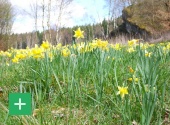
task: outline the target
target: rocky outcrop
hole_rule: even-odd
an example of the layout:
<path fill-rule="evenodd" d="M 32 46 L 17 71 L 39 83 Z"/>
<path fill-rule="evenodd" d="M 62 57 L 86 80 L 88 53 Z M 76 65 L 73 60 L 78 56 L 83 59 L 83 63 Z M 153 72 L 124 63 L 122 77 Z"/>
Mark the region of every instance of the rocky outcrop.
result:
<path fill-rule="evenodd" d="M 123 21 L 124 29 L 126 29 L 126 32 L 132 35 L 136 38 L 141 38 L 145 40 L 145 41 L 156 42 L 170 40 L 170 0 L 154 0 L 150 1 L 148 0 L 144 0 L 144 1 L 135 5 L 131 5 L 131 6 L 125 8 L 122 12 L 122 17 Z"/>

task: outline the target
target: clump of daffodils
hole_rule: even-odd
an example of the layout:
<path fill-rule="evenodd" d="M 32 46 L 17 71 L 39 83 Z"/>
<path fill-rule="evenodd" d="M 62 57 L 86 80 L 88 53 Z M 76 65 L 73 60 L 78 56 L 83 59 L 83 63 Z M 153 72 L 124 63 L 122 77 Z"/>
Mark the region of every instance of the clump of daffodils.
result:
<path fill-rule="evenodd" d="M 104 41 L 100 39 L 97 39 L 93 40 L 93 41 L 91 45 L 94 47 L 92 48 L 99 48 L 103 50 L 108 50 L 108 41 Z"/>

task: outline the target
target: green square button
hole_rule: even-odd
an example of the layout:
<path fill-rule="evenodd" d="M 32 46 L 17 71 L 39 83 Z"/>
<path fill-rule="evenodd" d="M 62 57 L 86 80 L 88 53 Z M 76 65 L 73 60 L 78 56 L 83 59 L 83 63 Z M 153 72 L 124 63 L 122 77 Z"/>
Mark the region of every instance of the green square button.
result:
<path fill-rule="evenodd" d="M 31 115 L 31 94 L 29 93 L 10 93 L 9 96 L 9 114 L 12 115 Z"/>

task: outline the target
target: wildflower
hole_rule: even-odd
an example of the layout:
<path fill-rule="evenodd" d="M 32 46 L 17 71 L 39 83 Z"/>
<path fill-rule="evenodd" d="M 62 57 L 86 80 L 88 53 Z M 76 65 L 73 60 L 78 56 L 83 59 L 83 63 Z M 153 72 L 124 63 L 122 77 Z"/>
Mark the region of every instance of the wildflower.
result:
<path fill-rule="evenodd" d="M 149 47 L 154 47 L 156 45 L 154 44 L 150 44 Z"/>
<path fill-rule="evenodd" d="M 15 56 L 19 59 L 23 59 L 26 58 L 26 55 L 21 53 L 19 53 Z"/>
<path fill-rule="evenodd" d="M 129 66 L 128 68 L 130 73 L 134 73 L 134 72 L 133 68 Z"/>
<path fill-rule="evenodd" d="M 139 40 L 137 39 L 133 39 L 129 41 L 128 40 L 128 45 L 131 46 L 136 46 L 137 42 L 139 42 Z"/>
<path fill-rule="evenodd" d="M 51 52 L 49 53 L 48 54 L 49 59 L 50 57 L 50 62 L 52 62 L 53 58 L 53 53 Z"/>
<path fill-rule="evenodd" d="M 33 56 L 35 59 L 44 58 L 44 55 L 42 54 L 38 54 L 40 55 L 33 55 Z"/>
<path fill-rule="evenodd" d="M 134 41 L 128 41 L 128 45 L 131 46 L 135 45 L 134 44 Z"/>
<path fill-rule="evenodd" d="M 62 44 L 60 43 L 59 42 L 56 46 L 56 49 L 59 50 L 62 48 Z"/>
<path fill-rule="evenodd" d="M 121 47 L 119 43 L 114 44 L 116 45 L 111 45 L 112 48 L 116 50 L 121 50 Z"/>
<path fill-rule="evenodd" d="M 97 47 L 102 49 L 103 50 L 108 50 L 107 45 L 108 45 L 108 41 L 102 41 L 101 39 L 97 39 L 96 41 Z"/>
<path fill-rule="evenodd" d="M 170 43 L 168 43 L 166 47 L 169 51 L 170 49 Z"/>
<path fill-rule="evenodd" d="M 68 48 L 64 48 L 61 52 L 61 53 L 64 57 L 68 57 L 70 54 L 70 50 Z"/>
<path fill-rule="evenodd" d="M 146 50 L 149 46 L 149 44 L 148 43 L 142 44 L 144 43 L 140 43 L 140 45 L 141 49 Z"/>
<path fill-rule="evenodd" d="M 83 38 L 84 38 L 84 34 L 83 36 L 84 31 L 81 31 L 80 26 L 75 32 L 74 30 L 75 34 L 74 37 L 78 38 L 76 39 Z"/>
<path fill-rule="evenodd" d="M 134 80 L 136 83 L 140 80 L 138 78 L 134 78 Z"/>
<path fill-rule="evenodd" d="M 145 51 L 145 55 L 146 57 L 150 57 L 152 53 L 153 52 L 149 52 Z"/>
<path fill-rule="evenodd" d="M 167 48 L 165 47 L 163 47 L 163 51 L 166 52 L 167 50 Z"/>
<path fill-rule="evenodd" d="M 11 57 L 12 54 L 8 52 L 6 52 L 6 56 L 9 57 Z"/>
<path fill-rule="evenodd" d="M 32 54 L 35 55 L 41 55 L 43 52 L 44 51 L 40 48 L 36 48 L 32 49 Z"/>
<path fill-rule="evenodd" d="M 77 48 L 80 53 L 82 53 L 86 51 L 86 47 L 85 43 L 81 43 L 77 45 Z"/>
<path fill-rule="evenodd" d="M 44 58 L 43 52 L 42 48 L 41 48 L 36 47 L 32 49 L 32 53 L 33 57 L 37 59 L 40 58 Z"/>
<path fill-rule="evenodd" d="M 124 98 L 125 95 L 128 94 L 128 87 L 122 87 L 118 86 L 118 90 L 119 90 L 117 94 L 118 96 L 120 93 L 121 98 Z"/>
<path fill-rule="evenodd" d="M 162 43 L 158 43 L 162 46 L 166 45 L 165 44 L 165 43 L 160 42 Z"/>
<path fill-rule="evenodd" d="M 11 53 L 7 52 L 0 51 L 0 55 L 10 57 L 13 55 Z"/>
<path fill-rule="evenodd" d="M 126 50 L 130 53 L 131 53 L 135 51 L 133 47 L 131 47 Z"/>
<path fill-rule="evenodd" d="M 51 46 L 50 45 L 48 41 L 45 42 L 44 40 L 43 43 L 42 42 L 41 47 L 45 48 L 43 49 L 47 49 Z"/>
<path fill-rule="evenodd" d="M 13 63 L 18 63 L 19 59 L 16 57 L 15 56 L 12 60 Z"/>
<path fill-rule="evenodd" d="M 128 78 L 128 81 L 131 82 L 132 82 L 133 79 L 132 78 Z"/>

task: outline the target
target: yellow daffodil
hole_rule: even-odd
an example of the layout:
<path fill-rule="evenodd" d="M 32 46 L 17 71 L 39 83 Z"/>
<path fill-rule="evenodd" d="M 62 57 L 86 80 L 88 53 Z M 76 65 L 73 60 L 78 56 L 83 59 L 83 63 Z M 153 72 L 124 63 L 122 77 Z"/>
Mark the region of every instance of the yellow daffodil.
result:
<path fill-rule="evenodd" d="M 140 80 L 138 78 L 134 78 L 135 83 L 136 83 Z"/>
<path fill-rule="evenodd" d="M 168 43 L 166 47 L 169 51 L 170 49 L 170 43 Z"/>
<path fill-rule="evenodd" d="M 128 45 L 131 46 L 133 46 L 135 44 L 134 41 L 128 41 Z"/>
<path fill-rule="evenodd" d="M 148 43 L 142 44 L 144 43 L 140 43 L 140 45 L 141 49 L 146 50 L 149 46 L 149 44 Z"/>
<path fill-rule="evenodd" d="M 133 39 L 129 41 L 128 40 L 128 45 L 131 46 L 136 46 L 138 44 L 136 43 L 140 41 L 137 39 Z"/>
<path fill-rule="evenodd" d="M 6 51 L 7 52 L 1 51 L 0 50 L 0 55 L 10 57 L 12 56 L 12 54 Z"/>
<path fill-rule="evenodd" d="M 15 56 L 19 59 L 23 59 L 26 58 L 26 55 L 21 53 L 19 53 Z"/>
<path fill-rule="evenodd" d="M 7 52 L 6 51 L 6 56 L 9 57 L 13 56 L 12 55 L 11 53 Z"/>
<path fill-rule="evenodd" d="M 43 53 L 43 50 L 40 48 L 36 48 L 32 49 L 32 51 L 33 55 L 39 55 Z"/>
<path fill-rule="evenodd" d="M 134 78 L 128 78 L 128 82 L 130 82 L 135 81 L 133 82 L 138 83 L 139 79 L 134 76 L 132 77 Z"/>
<path fill-rule="evenodd" d="M 12 60 L 13 63 L 18 63 L 19 61 L 20 60 L 16 57 L 15 56 Z"/>
<path fill-rule="evenodd" d="M 128 81 L 131 82 L 132 82 L 133 79 L 132 78 L 128 78 Z"/>
<path fill-rule="evenodd" d="M 130 53 L 131 53 L 135 51 L 133 47 L 131 47 L 126 50 Z"/>
<path fill-rule="evenodd" d="M 68 57 L 71 53 L 69 49 L 68 48 L 64 48 L 61 52 L 61 53 L 64 57 Z"/>
<path fill-rule="evenodd" d="M 118 95 L 122 96 L 120 97 L 123 98 L 124 98 L 125 95 L 128 94 L 128 87 L 122 87 L 118 86 L 118 90 L 119 90 L 117 94 Z"/>
<path fill-rule="evenodd" d="M 74 37 L 78 38 L 76 39 L 83 38 L 84 38 L 84 34 L 83 36 L 84 31 L 81 31 L 80 26 L 75 32 L 74 30 L 75 35 L 74 33 Z"/>
<path fill-rule="evenodd" d="M 33 48 L 31 52 L 32 52 L 32 56 L 37 59 L 40 58 L 44 58 L 44 53 L 42 52 L 44 52 L 42 48 L 34 47 L 36 48 Z"/>
<path fill-rule="evenodd" d="M 96 47 L 101 49 L 104 50 L 108 50 L 109 49 L 108 46 L 108 41 L 102 41 L 101 39 L 98 39 L 94 40 L 92 45 L 94 49 Z"/>
<path fill-rule="evenodd" d="M 158 43 L 162 46 L 166 45 L 165 44 L 165 43 L 160 42 L 162 43 Z"/>
<path fill-rule="evenodd" d="M 116 50 L 121 50 L 121 45 L 118 43 L 114 44 L 116 45 L 111 44 L 111 47 Z"/>
<path fill-rule="evenodd" d="M 133 68 L 129 66 L 128 68 L 130 73 L 134 73 L 134 72 Z"/>
<path fill-rule="evenodd" d="M 150 57 L 152 53 L 153 52 L 149 52 L 145 51 L 145 55 L 146 57 Z"/>
<path fill-rule="evenodd" d="M 154 44 L 150 44 L 149 47 L 154 47 L 156 45 Z"/>
<path fill-rule="evenodd" d="M 47 49 L 51 46 L 50 45 L 48 41 L 43 41 L 43 44 L 42 42 L 41 47 L 45 48 L 43 49 Z"/>

